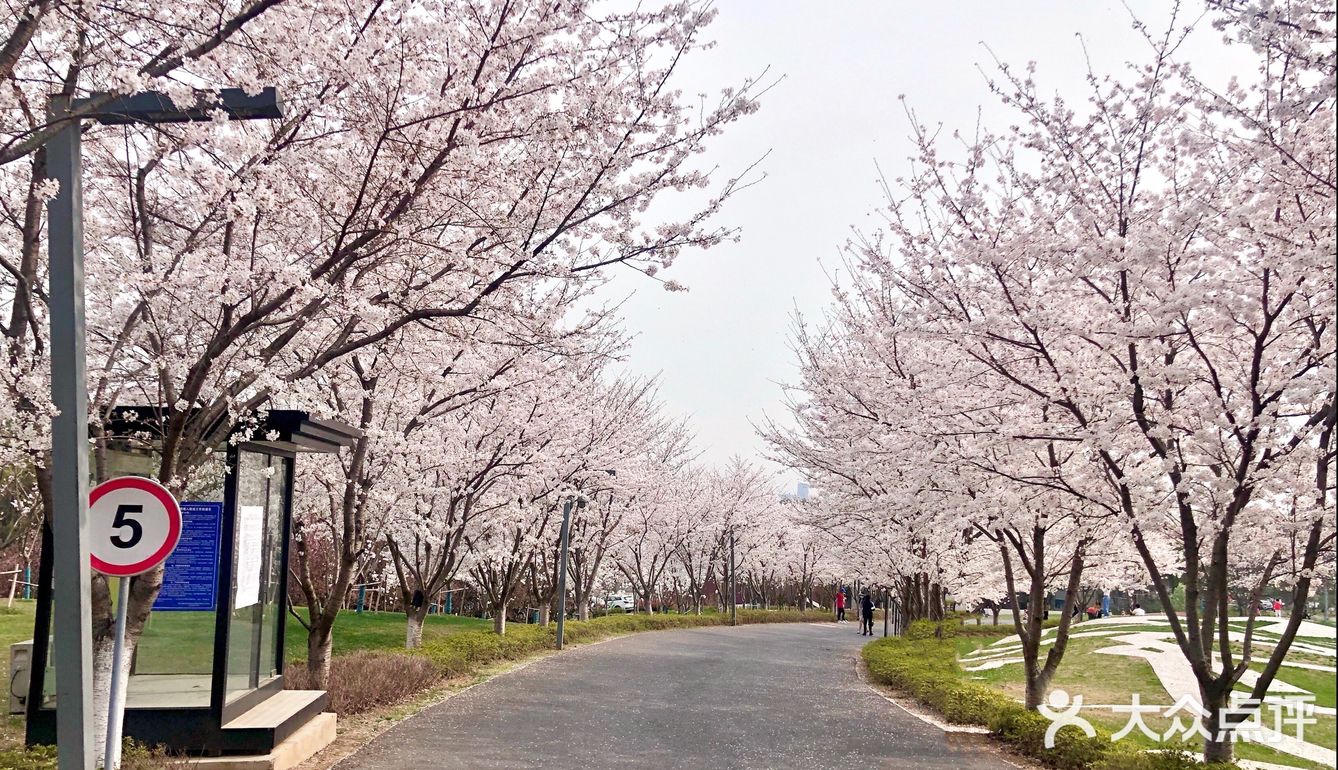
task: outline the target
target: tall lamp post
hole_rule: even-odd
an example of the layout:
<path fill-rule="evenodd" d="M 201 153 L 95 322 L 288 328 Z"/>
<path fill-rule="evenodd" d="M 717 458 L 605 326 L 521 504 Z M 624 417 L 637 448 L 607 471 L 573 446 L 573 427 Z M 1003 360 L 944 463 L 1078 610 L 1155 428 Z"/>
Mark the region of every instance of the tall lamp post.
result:
<path fill-rule="evenodd" d="M 58 767 L 62 770 L 91 770 L 94 762 L 91 609 L 91 577 L 87 525 L 88 485 L 88 439 L 85 364 L 81 140 L 84 117 L 105 124 L 164 123 L 211 121 L 220 109 L 231 119 L 270 119 L 283 117 L 275 88 L 271 87 L 254 96 L 235 88 L 208 95 L 199 106 L 181 109 L 164 93 L 144 92 L 114 99 L 95 111 L 81 113 L 81 109 L 106 98 L 98 93 L 87 99 L 51 98 L 47 111 L 52 122 L 65 121 L 65 127 L 46 144 L 48 176 L 59 183 L 59 193 L 48 203 L 49 303 L 52 401 L 58 412 L 52 423 L 52 516 L 51 529 L 54 607 L 53 659 L 56 679 Z"/>
<path fill-rule="evenodd" d="M 566 599 L 566 582 L 568 563 L 568 552 L 570 517 L 571 511 L 575 502 L 575 497 L 568 497 L 563 504 L 563 515 L 560 534 L 560 560 L 558 582 L 558 596 L 559 610 L 557 620 L 556 643 L 556 649 L 562 650 L 564 642 Z M 583 499 L 579 504 L 583 507 Z"/>
<path fill-rule="evenodd" d="M 570 517 L 574 502 L 579 507 L 584 507 L 584 499 L 578 502 L 572 497 L 568 497 L 563 503 L 563 515 L 560 533 L 560 558 L 558 582 L 558 597 L 559 607 L 555 645 L 556 649 L 562 650 L 564 642 L 566 603 L 566 588 L 568 564 Z M 610 476 L 616 476 L 616 470 L 604 470 Z"/>
<path fill-rule="evenodd" d="M 730 531 L 729 550 L 729 557 L 730 561 L 729 574 L 730 605 L 731 625 L 736 627 L 737 623 L 737 590 L 736 571 L 735 548 L 735 533 L 732 527 Z"/>

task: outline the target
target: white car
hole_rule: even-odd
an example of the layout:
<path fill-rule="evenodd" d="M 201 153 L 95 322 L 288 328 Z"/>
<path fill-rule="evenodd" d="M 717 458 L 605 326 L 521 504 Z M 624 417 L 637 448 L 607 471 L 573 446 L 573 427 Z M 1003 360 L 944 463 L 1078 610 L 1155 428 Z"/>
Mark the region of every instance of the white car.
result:
<path fill-rule="evenodd" d="M 620 609 L 626 612 L 631 612 L 635 610 L 635 600 L 633 596 L 629 594 L 612 594 L 605 598 L 604 603 L 606 608 L 610 610 L 616 609 Z"/>

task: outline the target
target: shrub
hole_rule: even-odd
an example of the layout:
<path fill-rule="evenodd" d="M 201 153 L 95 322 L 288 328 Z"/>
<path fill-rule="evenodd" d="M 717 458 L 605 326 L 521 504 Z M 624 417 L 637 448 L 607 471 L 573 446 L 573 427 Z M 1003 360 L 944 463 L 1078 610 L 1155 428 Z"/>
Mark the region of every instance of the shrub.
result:
<path fill-rule="evenodd" d="M 951 619 L 943 621 L 917 620 L 912 622 L 907 629 L 906 639 L 917 640 L 935 638 L 945 639 L 956 637 L 997 637 L 1011 632 L 1011 627 L 962 625 Z"/>
<path fill-rule="evenodd" d="M 499 661 L 519 659 L 543 650 L 550 646 L 549 639 L 554 631 L 531 625 L 509 625 L 505 636 L 482 630 L 462 632 L 434 640 L 421 648 L 419 652 L 433 662 L 442 674 L 453 677 L 473 674 L 485 666 Z"/>
<path fill-rule="evenodd" d="M 1147 752 L 1125 751 L 1115 751 L 1093 766 L 1093 770 L 1235 770 L 1235 765 L 1219 763 L 1202 764 L 1197 757 L 1182 751 Z"/>
<path fill-rule="evenodd" d="M 192 766 L 185 757 L 170 753 L 161 747 L 149 747 L 127 738 L 122 753 L 121 770 L 189 770 Z"/>
<path fill-rule="evenodd" d="M 14 749 L 0 750 L 0 770 L 57 770 L 57 758 L 55 746 L 35 746 L 29 749 L 18 748 Z"/>
<path fill-rule="evenodd" d="M 1076 727 L 1066 727 L 1056 732 L 1053 748 L 1045 748 L 1044 737 L 1051 725 L 1050 720 L 1011 701 L 1009 707 L 1000 710 L 990 721 L 991 732 L 1003 741 L 1023 753 L 1038 759 L 1048 766 L 1068 770 L 1085 770 L 1106 757 L 1113 749 L 1109 734 L 1097 729 L 1095 736 L 1089 737 Z"/>
<path fill-rule="evenodd" d="M 417 655 L 399 652 L 365 651 L 336 656 L 332 659 L 328 688 L 331 709 L 340 716 L 356 714 L 399 701 L 436 683 L 442 676 L 432 661 Z M 285 671 L 285 686 L 291 689 L 307 689 L 313 687 L 305 666 L 296 666 Z"/>
<path fill-rule="evenodd" d="M 971 637 L 985 637 L 996 638 L 1015 633 L 1011 622 L 1006 625 L 992 626 L 985 626 L 967 625 L 961 626 L 956 629 L 956 636 Z"/>

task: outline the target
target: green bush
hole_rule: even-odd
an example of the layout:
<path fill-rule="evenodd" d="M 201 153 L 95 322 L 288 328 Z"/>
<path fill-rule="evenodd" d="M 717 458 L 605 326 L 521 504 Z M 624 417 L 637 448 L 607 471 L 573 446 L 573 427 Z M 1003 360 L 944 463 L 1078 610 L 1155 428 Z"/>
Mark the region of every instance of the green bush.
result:
<path fill-rule="evenodd" d="M 954 620 L 950 619 L 943 621 L 917 620 L 910 623 L 905 639 L 918 640 L 936 638 L 946 639 L 956 637 L 985 637 L 996 638 L 1012 632 L 1011 626 L 986 626 L 962 625 Z"/>
<path fill-rule="evenodd" d="M 1113 752 L 1093 766 L 1093 770 L 1235 770 L 1236 766 L 1232 764 L 1215 763 L 1203 764 L 1193 755 L 1180 751 L 1152 752 L 1141 752 L 1125 750 Z"/>
<path fill-rule="evenodd" d="M 961 626 L 956 629 L 956 636 L 971 637 L 980 637 L 997 638 L 1003 636 L 1014 634 L 1014 629 L 1011 623 L 997 626 L 985 626 L 967 625 Z"/>
<path fill-rule="evenodd" d="M 1044 747 L 1044 736 L 1052 723 L 1040 714 L 1029 710 L 997 689 L 963 679 L 952 638 L 959 631 L 945 623 L 940 636 L 939 623 L 919 621 L 910 625 L 907 637 L 880 639 L 865 645 L 862 653 L 871 679 L 905 692 L 944 716 L 949 722 L 988 727 L 994 737 L 1049 767 L 1065 770 L 1189 770 L 1205 770 L 1204 766 L 1183 764 L 1185 755 L 1173 753 L 1138 754 L 1111 742 L 1109 734 L 1099 729 L 1092 738 L 1074 726 L 1057 730 L 1053 748 Z M 1230 770 L 1231 766 L 1218 766 L 1210 770 Z"/>
<path fill-rule="evenodd" d="M 35 746 L 26 750 L 22 748 L 4 750 L 0 750 L 0 770 L 57 770 L 57 758 L 55 746 Z"/>
<path fill-rule="evenodd" d="M 549 647 L 548 640 L 552 632 L 535 625 L 509 625 L 505 635 L 499 635 L 489 631 L 470 631 L 457 633 L 425 644 L 419 651 L 436 664 L 445 676 L 459 676 L 473 674 L 485 666 L 501 661 L 523 658 Z"/>
<path fill-rule="evenodd" d="M 910 622 L 905 637 L 909 640 L 918 640 L 940 638 L 948 638 L 958 635 L 964 627 L 954 622 L 939 622 L 927 620 L 918 620 Z"/>
<path fill-rule="evenodd" d="M 994 715 L 989 724 L 992 733 L 1018 751 L 1038 759 L 1048 766 L 1068 770 L 1086 770 L 1105 758 L 1113 749 L 1109 734 L 1098 729 L 1092 738 L 1076 727 L 1061 728 L 1055 735 L 1053 748 L 1045 748 L 1044 737 L 1051 725 L 1050 721 L 1038 713 L 1029 711 L 1015 702 L 1010 702 L 1009 707 L 1002 709 Z"/>

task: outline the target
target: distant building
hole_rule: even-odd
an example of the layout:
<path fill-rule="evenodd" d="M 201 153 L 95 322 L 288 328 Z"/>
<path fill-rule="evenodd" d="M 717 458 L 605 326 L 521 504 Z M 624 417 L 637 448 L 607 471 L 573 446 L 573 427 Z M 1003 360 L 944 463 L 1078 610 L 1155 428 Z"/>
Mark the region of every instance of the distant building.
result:
<path fill-rule="evenodd" d="M 781 502 L 790 503 L 795 502 L 816 501 L 816 496 L 815 492 L 807 482 L 799 482 L 796 487 L 795 492 L 791 493 L 787 492 L 782 492 L 778 495 Z"/>

